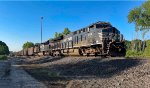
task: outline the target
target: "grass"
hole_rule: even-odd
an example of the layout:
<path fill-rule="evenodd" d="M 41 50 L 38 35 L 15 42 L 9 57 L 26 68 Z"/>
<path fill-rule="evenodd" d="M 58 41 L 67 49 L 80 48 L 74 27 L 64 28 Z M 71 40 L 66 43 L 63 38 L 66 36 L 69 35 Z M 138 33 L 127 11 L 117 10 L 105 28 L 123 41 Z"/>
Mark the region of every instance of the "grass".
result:
<path fill-rule="evenodd" d="M 139 50 L 135 51 L 137 50 L 132 50 L 132 48 L 127 49 L 126 56 L 127 57 L 132 57 L 145 58 L 150 58 L 150 40 L 147 40 L 146 42 L 146 46 L 144 50 L 145 51 L 137 51 Z M 126 46 L 132 47 L 132 45 L 128 45 Z M 140 48 L 139 47 L 139 49 L 140 49 Z"/>
<path fill-rule="evenodd" d="M 7 56 L 5 55 L 0 55 L 0 60 L 7 60 Z"/>
<path fill-rule="evenodd" d="M 58 72 L 50 71 L 48 70 L 50 69 L 43 68 L 40 68 L 36 69 L 25 69 L 26 71 L 34 77 L 38 79 L 43 78 L 54 78 L 57 77 L 55 78 L 59 77 L 59 73 Z"/>
<path fill-rule="evenodd" d="M 68 83 L 68 79 L 66 77 L 62 77 L 59 72 L 50 70 L 49 68 L 24 68 L 25 71 L 40 82 L 44 83 L 47 87 L 48 88 L 65 88 Z"/>
<path fill-rule="evenodd" d="M 131 57 L 144 58 L 150 58 L 149 52 L 148 54 L 144 52 L 138 51 L 127 50 L 125 58 L 126 56 L 127 58 Z"/>

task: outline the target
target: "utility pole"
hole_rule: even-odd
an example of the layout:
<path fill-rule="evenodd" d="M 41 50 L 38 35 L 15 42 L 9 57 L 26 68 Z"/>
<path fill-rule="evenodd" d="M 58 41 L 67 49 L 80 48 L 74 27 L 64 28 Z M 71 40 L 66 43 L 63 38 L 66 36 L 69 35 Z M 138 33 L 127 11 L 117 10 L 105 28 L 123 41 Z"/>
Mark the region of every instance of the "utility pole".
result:
<path fill-rule="evenodd" d="M 41 44 L 42 42 L 42 25 L 43 17 L 41 17 Z"/>

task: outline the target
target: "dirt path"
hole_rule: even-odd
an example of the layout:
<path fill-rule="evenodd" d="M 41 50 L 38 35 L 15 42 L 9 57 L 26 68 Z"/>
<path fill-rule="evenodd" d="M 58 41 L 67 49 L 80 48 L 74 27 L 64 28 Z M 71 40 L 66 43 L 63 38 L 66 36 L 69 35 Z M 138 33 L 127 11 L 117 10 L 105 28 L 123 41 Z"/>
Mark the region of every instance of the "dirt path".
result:
<path fill-rule="evenodd" d="M 20 66 L 16 64 L 21 61 L 18 60 L 20 59 L 15 59 L 15 58 L 9 61 L 1 61 L 0 64 L 0 88 L 47 88 L 45 85 L 39 82 L 28 74 L 23 69 L 19 67 Z"/>
<path fill-rule="evenodd" d="M 0 88 L 11 88 L 11 79 L 9 75 L 10 75 L 9 73 L 10 69 L 9 71 L 10 65 L 9 61 L 0 61 Z"/>

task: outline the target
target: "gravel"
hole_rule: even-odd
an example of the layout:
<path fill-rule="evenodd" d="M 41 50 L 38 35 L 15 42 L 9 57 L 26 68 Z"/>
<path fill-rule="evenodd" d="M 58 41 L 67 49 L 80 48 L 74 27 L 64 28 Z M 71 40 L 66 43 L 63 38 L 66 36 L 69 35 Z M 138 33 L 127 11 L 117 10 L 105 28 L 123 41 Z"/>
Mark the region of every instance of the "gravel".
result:
<path fill-rule="evenodd" d="M 29 69 L 25 68 L 29 73 L 33 71 L 37 70 L 37 73 L 34 73 L 37 74 L 38 74 L 39 69 L 44 69 L 49 72 L 59 73 L 59 76 L 57 77 L 49 77 L 49 79 L 43 81 L 45 82 L 49 88 L 58 88 L 57 82 L 60 86 L 60 83 L 66 85 L 61 88 L 66 88 L 111 88 L 150 88 L 150 60 L 148 59 L 138 59 L 130 58 L 130 59 L 114 57 L 115 58 L 110 58 L 90 57 L 71 57 L 55 58 L 49 57 L 49 61 L 44 63 L 43 62 L 39 64 L 39 61 L 37 64 L 41 65 L 39 66 L 43 65 L 43 67 L 41 68 L 31 68 Z M 42 80 L 38 79 L 39 81 L 43 82 Z M 55 85 L 50 85 L 53 83 L 55 83 Z M 53 80 L 51 80 L 55 78 L 57 79 Z M 35 75 L 33 74 L 31 74 L 31 75 Z"/>
<path fill-rule="evenodd" d="M 10 70 L 10 62 L 8 61 L 0 61 L 0 88 L 10 88 L 11 86 L 11 82 L 10 84 L 11 81 L 10 76 L 9 78 Z"/>

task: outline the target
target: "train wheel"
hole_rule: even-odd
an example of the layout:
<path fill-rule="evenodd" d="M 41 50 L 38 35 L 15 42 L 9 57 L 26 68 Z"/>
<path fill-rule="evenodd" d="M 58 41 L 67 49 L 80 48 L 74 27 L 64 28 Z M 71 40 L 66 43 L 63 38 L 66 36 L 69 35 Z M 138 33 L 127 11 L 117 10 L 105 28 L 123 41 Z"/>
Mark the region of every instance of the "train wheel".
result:
<path fill-rule="evenodd" d="M 99 54 L 95 53 L 95 55 L 94 53 L 95 57 Z"/>
<path fill-rule="evenodd" d="M 88 57 L 90 53 L 87 53 L 86 56 Z"/>
<path fill-rule="evenodd" d="M 80 56 L 83 56 L 82 49 L 80 47 L 78 50 Z"/>

